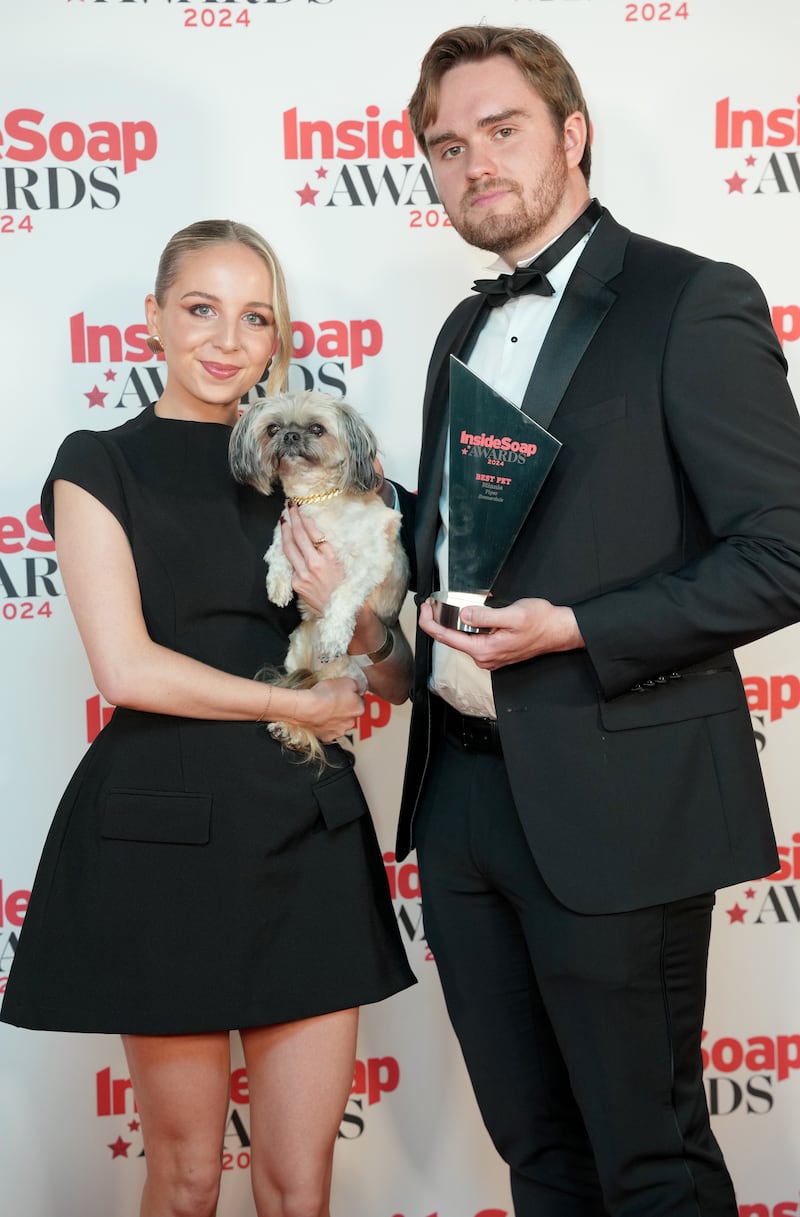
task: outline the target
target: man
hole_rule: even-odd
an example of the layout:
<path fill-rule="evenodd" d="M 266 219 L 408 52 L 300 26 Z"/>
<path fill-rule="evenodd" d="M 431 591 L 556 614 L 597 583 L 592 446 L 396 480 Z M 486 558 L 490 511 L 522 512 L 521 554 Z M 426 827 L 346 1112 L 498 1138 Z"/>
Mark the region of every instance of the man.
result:
<path fill-rule="evenodd" d="M 509 286 L 494 308 L 482 293 L 463 301 L 446 322 L 433 353 L 426 393 L 415 536 L 420 624 L 412 730 L 397 853 L 418 847 L 426 929 L 484 1120 L 508 1164 L 516 1217 L 699 1217 L 737 1217 L 733 1188 L 708 1121 L 699 1055 L 713 889 L 774 871 L 778 860 L 734 648 L 800 618 L 800 425 L 763 294 L 745 272 L 632 234 L 589 198 L 589 118 L 578 80 L 556 45 L 532 30 L 479 26 L 447 31 L 428 50 L 408 112 L 453 226 L 469 243 L 498 253 L 507 271 L 546 250 L 540 296 Z M 462 615 L 492 632 L 469 635 L 437 624 L 427 599 L 446 572 L 448 367 L 450 353 L 558 437 L 563 447 L 491 590 L 507 606 L 467 608 Z"/>

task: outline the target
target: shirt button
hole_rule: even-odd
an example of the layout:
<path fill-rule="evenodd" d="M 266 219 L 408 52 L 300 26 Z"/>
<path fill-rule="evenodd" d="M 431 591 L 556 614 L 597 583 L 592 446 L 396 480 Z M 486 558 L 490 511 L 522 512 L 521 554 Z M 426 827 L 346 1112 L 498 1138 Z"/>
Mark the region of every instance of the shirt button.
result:
<path fill-rule="evenodd" d="M 510 340 L 512 343 L 516 343 L 518 340 L 519 339 L 515 336 L 511 336 Z"/>

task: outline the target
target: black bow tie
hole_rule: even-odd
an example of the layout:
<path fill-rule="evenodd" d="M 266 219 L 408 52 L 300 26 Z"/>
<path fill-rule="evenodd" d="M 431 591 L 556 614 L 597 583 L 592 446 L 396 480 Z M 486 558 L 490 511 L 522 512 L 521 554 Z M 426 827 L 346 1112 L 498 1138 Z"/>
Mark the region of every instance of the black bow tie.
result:
<path fill-rule="evenodd" d="M 546 297 L 554 295 L 554 290 L 546 276 L 541 270 L 532 265 L 525 267 L 517 267 L 512 274 L 502 273 L 495 279 L 486 279 L 476 280 L 472 289 L 484 295 L 490 307 L 498 307 L 523 294 L 531 293 Z"/>
<path fill-rule="evenodd" d="M 554 290 L 546 276 L 594 225 L 604 210 L 598 200 L 593 199 L 581 215 L 563 232 L 559 238 L 528 266 L 518 267 L 510 274 L 502 273 L 495 279 L 476 279 L 472 289 L 484 295 L 489 307 L 498 307 L 525 293 L 531 293 L 546 297 L 553 296 Z"/>

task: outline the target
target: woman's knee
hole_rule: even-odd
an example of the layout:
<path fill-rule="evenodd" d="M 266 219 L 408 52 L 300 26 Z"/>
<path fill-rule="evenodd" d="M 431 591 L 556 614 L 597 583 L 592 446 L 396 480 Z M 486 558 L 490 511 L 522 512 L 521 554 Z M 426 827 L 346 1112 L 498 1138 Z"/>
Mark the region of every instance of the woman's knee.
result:
<path fill-rule="evenodd" d="M 329 1179 L 274 1179 L 254 1170 L 252 1177 L 254 1195 L 258 1217 L 329 1217 L 330 1185 Z"/>
<path fill-rule="evenodd" d="M 163 1206 L 165 1217 L 212 1217 L 216 1212 L 220 1189 L 221 1157 L 198 1159 L 186 1154 L 166 1155 L 161 1153 L 156 1162 L 148 1161 L 148 1176 L 147 1189 L 149 1196 Z"/>

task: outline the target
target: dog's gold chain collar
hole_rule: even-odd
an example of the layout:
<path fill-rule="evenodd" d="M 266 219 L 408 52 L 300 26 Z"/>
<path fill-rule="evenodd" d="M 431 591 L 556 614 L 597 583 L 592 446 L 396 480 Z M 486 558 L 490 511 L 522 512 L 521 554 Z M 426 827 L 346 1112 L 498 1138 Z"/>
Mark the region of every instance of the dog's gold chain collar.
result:
<path fill-rule="evenodd" d="M 319 504 L 340 496 L 342 493 L 342 489 L 333 489 L 324 492 L 303 497 L 293 497 L 288 500 L 289 504 L 300 506 L 311 504 Z"/>

